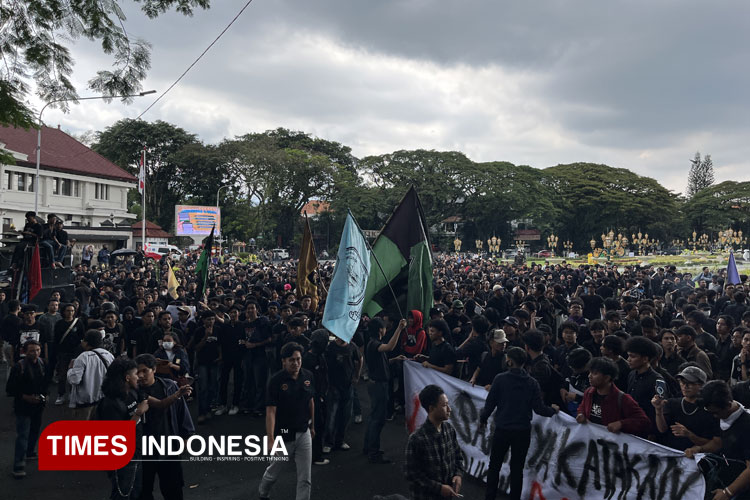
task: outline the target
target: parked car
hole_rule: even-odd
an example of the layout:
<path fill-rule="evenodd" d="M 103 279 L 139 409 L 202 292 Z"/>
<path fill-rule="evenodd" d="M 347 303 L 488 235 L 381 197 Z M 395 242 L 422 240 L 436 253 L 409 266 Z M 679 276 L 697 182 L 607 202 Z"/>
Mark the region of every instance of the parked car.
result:
<path fill-rule="evenodd" d="M 289 252 L 285 249 L 282 249 L 278 248 L 276 249 L 272 249 L 272 259 L 275 260 L 286 260 L 290 258 Z"/>
<path fill-rule="evenodd" d="M 537 252 L 536 256 L 542 258 L 546 258 L 553 257 L 553 255 L 552 251 L 548 250 L 542 250 L 538 252 Z"/>

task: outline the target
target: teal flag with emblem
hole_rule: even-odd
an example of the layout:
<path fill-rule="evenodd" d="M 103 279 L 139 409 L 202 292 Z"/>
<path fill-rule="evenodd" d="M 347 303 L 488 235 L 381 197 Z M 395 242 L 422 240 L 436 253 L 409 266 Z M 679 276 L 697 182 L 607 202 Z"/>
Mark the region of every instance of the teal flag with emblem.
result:
<path fill-rule="evenodd" d="M 365 297 L 365 292 L 370 271 L 370 254 L 365 239 L 350 211 L 347 216 L 338 251 L 334 274 L 328 291 L 322 323 L 334 335 L 349 343 L 359 324 Z"/>

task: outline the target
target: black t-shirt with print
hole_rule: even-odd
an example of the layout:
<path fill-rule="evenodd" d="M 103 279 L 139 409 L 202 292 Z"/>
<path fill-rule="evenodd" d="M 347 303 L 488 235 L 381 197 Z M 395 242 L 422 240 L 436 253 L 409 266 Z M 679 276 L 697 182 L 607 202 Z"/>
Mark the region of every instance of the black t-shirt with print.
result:
<path fill-rule="evenodd" d="M 592 404 L 590 414 L 588 418 L 589 421 L 596 424 L 602 424 L 602 406 L 607 395 L 601 395 L 596 391 L 594 391 L 593 396 Z"/>

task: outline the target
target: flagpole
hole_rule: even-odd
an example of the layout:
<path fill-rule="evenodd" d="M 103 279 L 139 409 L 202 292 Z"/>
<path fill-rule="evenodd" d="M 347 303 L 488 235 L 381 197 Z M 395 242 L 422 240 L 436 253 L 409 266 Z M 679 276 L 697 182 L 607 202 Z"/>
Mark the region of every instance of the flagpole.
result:
<path fill-rule="evenodd" d="M 143 188 L 142 193 L 142 248 L 145 258 L 146 238 L 146 206 L 145 202 L 146 196 L 146 148 L 144 144 L 142 155 Z"/>
<path fill-rule="evenodd" d="M 385 279 L 388 286 L 392 294 L 402 320 L 406 318 L 405 317 L 400 307 L 399 302 L 391 285 L 390 281 L 386 275 L 375 253 L 361 229 L 356 220 L 348 208 L 348 212 L 363 237 L 363 239 L 382 274 Z"/>

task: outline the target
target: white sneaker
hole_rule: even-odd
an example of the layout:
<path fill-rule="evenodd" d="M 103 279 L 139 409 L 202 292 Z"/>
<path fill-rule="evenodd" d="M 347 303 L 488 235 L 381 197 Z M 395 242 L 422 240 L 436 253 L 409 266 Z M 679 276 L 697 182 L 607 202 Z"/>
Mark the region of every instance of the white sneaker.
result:
<path fill-rule="evenodd" d="M 226 406 L 220 406 L 213 412 L 215 416 L 220 416 L 226 413 L 227 411 L 227 410 Z"/>
<path fill-rule="evenodd" d="M 349 450 L 351 447 L 345 442 L 341 444 L 340 448 L 343 450 Z"/>
<path fill-rule="evenodd" d="M 64 396 L 58 396 L 56 399 L 54 404 L 57 406 L 63 405 L 65 400 Z"/>
<path fill-rule="evenodd" d="M 323 459 L 313 462 L 316 465 L 327 465 L 331 462 L 330 461 L 329 459 Z"/>
<path fill-rule="evenodd" d="M 363 419 L 361 415 L 355 415 L 354 418 L 354 423 L 358 424 L 362 423 Z"/>
<path fill-rule="evenodd" d="M 331 447 L 329 446 L 323 446 L 322 451 L 322 452 L 326 454 L 331 452 Z"/>
<path fill-rule="evenodd" d="M 238 414 L 239 412 L 239 408 L 236 406 L 232 406 L 230 410 L 228 411 L 228 415 L 232 416 Z"/>

